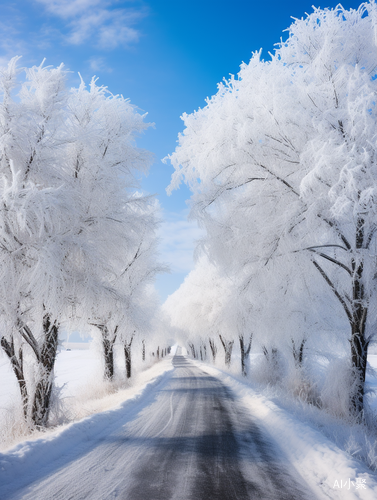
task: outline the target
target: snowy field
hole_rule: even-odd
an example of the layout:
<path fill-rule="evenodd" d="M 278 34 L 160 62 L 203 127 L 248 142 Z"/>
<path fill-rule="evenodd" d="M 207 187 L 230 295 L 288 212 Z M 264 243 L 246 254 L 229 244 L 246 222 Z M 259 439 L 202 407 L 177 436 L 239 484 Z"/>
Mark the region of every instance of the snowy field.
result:
<path fill-rule="evenodd" d="M 253 386 L 244 384 L 240 378 L 205 363 L 195 362 L 208 373 L 219 378 L 231 388 L 257 421 L 279 446 L 287 461 L 291 463 L 320 498 L 355 500 L 359 499 L 374 500 L 377 496 L 377 476 L 361 462 L 353 457 L 358 453 L 342 451 L 328 435 L 329 419 L 324 419 L 323 429 L 316 418 L 306 409 L 299 405 L 284 403 L 273 392 L 269 395 L 267 390 L 262 393 Z M 22 473 L 18 469 L 20 455 L 24 458 L 22 468 L 34 468 L 35 454 L 44 456 L 46 461 L 53 460 L 71 446 L 75 446 L 93 432 L 104 432 L 113 411 L 124 405 L 130 405 L 148 391 L 154 391 L 154 386 L 172 371 L 171 356 L 137 374 L 130 385 L 106 395 L 106 388 L 102 382 L 102 367 L 97 353 L 91 348 L 77 349 L 72 345 L 70 350 L 62 350 L 57 358 L 56 371 L 57 384 L 61 387 L 61 396 L 65 404 L 66 422 L 57 429 L 38 434 L 22 442 L 13 442 L 13 447 L 7 449 L 4 443 L 0 459 L 4 479 L 8 480 Z M 0 408 L 2 425 L 10 424 L 7 415 L 12 415 L 12 406 L 18 397 L 17 386 L 6 358 L 2 356 L 0 360 Z M 369 356 L 370 366 L 377 370 L 377 354 Z M 370 403 L 377 411 L 377 398 L 375 394 L 370 396 Z M 368 387 L 377 389 L 376 380 L 368 377 Z M 334 422 L 342 433 L 342 424 Z M 88 416 L 101 413 L 93 419 Z M 8 437 L 3 428 L 3 436 Z M 22 441 L 22 435 L 17 440 Z"/>
<path fill-rule="evenodd" d="M 133 377 L 128 381 L 120 380 L 112 385 L 114 389 L 109 391 L 109 387 L 103 380 L 103 366 L 101 358 L 94 344 L 84 343 L 67 343 L 58 355 L 55 367 L 56 381 L 62 405 L 57 408 L 51 419 L 60 424 L 75 421 L 96 413 L 107 410 L 118 405 L 126 399 L 132 398 L 148 383 L 167 370 L 173 367 L 167 366 L 165 361 L 155 364 L 151 360 L 145 363 L 146 371 L 140 371 L 140 365 L 135 366 Z M 0 349 L 0 450 L 4 450 L 15 443 L 24 439 L 17 428 L 14 428 L 13 423 L 18 421 L 19 399 L 19 389 L 8 360 L 4 353 Z M 120 352 L 115 358 L 116 366 L 124 363 Z"/>

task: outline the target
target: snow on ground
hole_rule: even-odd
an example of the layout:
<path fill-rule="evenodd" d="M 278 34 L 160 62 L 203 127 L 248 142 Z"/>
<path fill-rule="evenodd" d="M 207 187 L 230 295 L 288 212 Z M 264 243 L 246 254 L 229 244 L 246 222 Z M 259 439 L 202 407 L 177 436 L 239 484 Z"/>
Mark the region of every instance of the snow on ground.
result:
<path fill-rule="evenodd" d="M 141 392 L 150 384 L 155 382 L 162 376 L 173 369 L 171 362 L 171 356 L 157 363 L 153 360 L 145 363 L 146 369 L 142 372 L 139 364 L 133 376 L 129 381 L 121 380 L 111 386 L 103 380 L 103 367 L 101 357 L 94 346 L 86 347 L 76 344 L 71 344 L 68 350 L 63 350 L 58 354 L 55 366 L 55 382 L 60 391 L 61 407 L 57 409 L 56 415 L 52 414 L 52 420 L 61 423 L 69 423 L 118 406 L 125 401 L 132 400 L 140 396 Z M 5 429 L 19 418 L 20 399 L 18 386 L 6 355 L 0 349 L 0 449 L 4 450 L 25 439 L 24 435 L 15 428 L 10 432 Z M 36 431 L 31 439 L 37 439 L 42 435 Z M 44 434 L 58 432 L 48 429 Z M 119 363 L 120 359 L 114 360 Z"/>
<path fill-rule="evenodd" d="M 139 378 L 139 383 L 134 386 L 117 393 L 112 401 L 111 408 L 83 419 L 37 435 L 22 442 L 7 451 L 0 454 L 0 482 L 5 490 L 9 484 L 17 483 L 20 489 L 27 486 L 31 480 L 38 478 L 42 479 L 47 474 L 53 474 L 61 465 L 59 461 L 63 456 L 68 463 L 78 460 L 91 443 L 97 444 L 98 440 L 105 439 L 113 429 L 124 425 L 135 417 L 140 410 L 140 405 L 148 405 L 153 400 L 156 388 L 166 383 L 172 373 L 173 367 L 171 361 L 171 357 L 167 357 L 144 372 Z M 118 399 L 118 404 L 114 405 Z"/>
<path fill-rule="evenodd" d="M 265 429 L 286 456 L 287 461 L 291 463 L 320 499 L 330 498 L 334 500 L 375 500 L 377 496 L 377 476 L 362 463 L 340 449 L 319 431 L 290 411 L 263 395 L 258 390 L 243 382 L 236 377 L 214 366 L 196 361 L 195 363 L 208 373 L 221 379 L 224 384 L 231 388 L 249 410 L 258 425 Z"/>
<path fill-rule="evenodd" d="M 377 415 L 377 378 L 367 373 L 367 385 L 370 392 L 368 400 L 370 407 L 374 409 Z M 368 363 L 373 370 L 377 372 L 377 354 L 371 354 L 373 355 L 368 354 Z"/>
<path fill-rule="evenodd" d="M 69 406 L 73 413 L 71 419 L 82 419 L 43 433 L 37 433 L 0 455 L 0 466 L 9 480 L 37 466 L 34 462 L 36 456 L 42 457 L 46 463 L 72 447 L 76 448 L 91 435 L 106 432 L 107 426 L 121 414 L 123 419 L 131 418 L 133 414 L 133 405 L 143 396 L 153 393 L 155 387 L 164 381 L 172 372 L 171 356 L 141 372 L 137 373 L 130 386 L 106 395 L 106 387 L 100 387 L 102 368 L 98 355 L 93 349 L 63 351 L 59 354 L 56 365 L 56 375 L 57 385 L 62 387 L 62 397 L 65 402 L 72 402 Z M 253 416 L 258 424 L 269 434 L 285 454 L 287 461 L 291 463 L 320 498 L 330 498 L 336 500 L 374 500 L 377 496 L 377 477 L 365 465 L 340 449 L 306 418 L 306 414 L 298 412 L 287 404 L 280 404 L 279 398 L 272 397 L 234 375 L 208 364 L 195 362 L 208 373 L 219 378 L 234 391 Z M 18 388 L 5 356 L 0 356 L 0 418 L 9 412 L 13 401 L 18 399 Z M 371 367 L 377 370 L 377 355 L 370 355 L 369 360 Z M 368 375 L 368 386 L 377 390 L 377 381 Z M 377 398 L 375 394 L 370 398 L 370 405 L 377 410 Z M 22 471 L 18 469 L 20 455 L 22 459 Z"/>

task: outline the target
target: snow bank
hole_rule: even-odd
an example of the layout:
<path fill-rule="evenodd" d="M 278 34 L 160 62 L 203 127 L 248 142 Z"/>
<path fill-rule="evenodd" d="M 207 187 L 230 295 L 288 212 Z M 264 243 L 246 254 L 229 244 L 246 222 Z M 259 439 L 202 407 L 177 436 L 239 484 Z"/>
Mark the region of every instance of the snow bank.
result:
<path fill-rule="evenodd" d="M 370 408 L 374 410 L 377 415 L 377 379 L 375 375 L 377 372 L 377 354 L 368 354 L 368 368 L 366 382 L 367 380 L 368 402 Z"/>
<path fill-rule="evenodd" d="M 263 428 L 279 446 L 286 457 L 287 461 L 292 464 L 320 499 L 347 500 L 375 500 L 377 496 L 377 478 L 365 465 L 354 459 L 328 439 L 320 432 L 302 421 L 262 395 L 257 393 L 254 389 L 227 373 L 212 366 L 196 361 L 195 363 L 208 373 L 219 378 L 226 385 L 231 388 L 244 405 L 249 409 L 257 424 Z"/>

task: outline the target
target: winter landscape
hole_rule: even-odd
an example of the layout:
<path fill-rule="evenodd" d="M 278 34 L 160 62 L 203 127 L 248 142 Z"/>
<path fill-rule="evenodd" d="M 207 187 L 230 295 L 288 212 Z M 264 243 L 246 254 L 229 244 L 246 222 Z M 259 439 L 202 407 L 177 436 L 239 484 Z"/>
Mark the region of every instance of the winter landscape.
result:
<path fill-rule="evenodd" d="M 0 296 L 0 499 L 247 500 L 377 499 L 377 5 L 374 1 L 313 7 L 294 0 L 282 6 L 273 0 L 271 18 L 257 2 L 209 2 L 177 6 L 177 1 L 35 0 L 4 4 L 0 64 Z M 200 85 L 188 76 L 195 64 L 203 71 Z M 206 77 L 215 86 L 203 102 Z M 238 69 L 223 67 L 237 58 Z M 126 63 L 130 74 L 120 83 Z M 253 25 L 254 39 L 243 28 Z M 247 58 L 238 51 L 247 43 Z M 216 21 L 208 28 L 206 13 Z M 294 16 L 282 27 L 283 15 Z"/>

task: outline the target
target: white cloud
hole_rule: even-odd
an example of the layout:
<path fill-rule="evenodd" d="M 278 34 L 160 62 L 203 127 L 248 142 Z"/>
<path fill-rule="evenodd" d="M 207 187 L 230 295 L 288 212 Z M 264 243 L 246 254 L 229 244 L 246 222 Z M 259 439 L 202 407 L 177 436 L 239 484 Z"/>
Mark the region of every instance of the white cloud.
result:
<path fill-rule="evenodd" d="M 159 236 L 161 240 L 160 247 L 160 259 L 170 266 L 172 272 L 177 273 L 188 273 L 194 268 L 194 260 L 193 255 L 197 242 L 203 234 L 202 230 L 198 228 L 196 222 L 188 221 L 185 213 L 173 214 L 175 213 L 169 213 L 165 215 L 165 220 L 162 224 L 159 232 Z"/>
<path fill-rule="evenodd" d="M 128 45 L 137 42 L 139 39 L 139 32 L 135 29 L 131 27 L 126 25 L 125 19 L 119 18 L 109 24 L 102 26 L 99 31 L 99 38 L 98 42 L 101 47 L 110 48 L 114 48 L 119 45 Z"/>
<path fill-rule="evenodd" d="M 0 67 L 6 67 L 10 59 L 16 55 L 22 55 L 25 50 L 25 43 L 19 38 L 20 32 L 19 28 L 17 27 L 18 23 L 16 22 L 11 24 L 4 22 L 0 22 Z"/>
<path fill-rule="evenodd" d="M 101 4 L 104 6 L 109 5 L 110 1 L 96 0 L 35 0 L 39 3 L 43 4 L 48 12 L 60 17 L 65 18 L 69 18 L 77 16 L 82 14 L 89 9 L 95 8 Z"/>
<path fill-rule="evenodd" d="M 103 72 L 110 73 L 112 72 L 112 68 L 108 67 L 106 63 L 105 59 L 101 57 L 92 57 L 88 62 L 91 70 L 94 72 Z"/>
<path fill-rule="evenodd" d="M 69 44 L 78 45 L 91 41 L 97 46 L 104 49 L 113 49 L 119 46 L 126 46 L 139 41 L 140 32 L 134 27 L 137 22 L 147 14 L 145 8 L 138 9 L 126 8 L 112 8 L 114 4 L 114 0 L 109 1 L 97 0 L 34 0 L 39 3 L 43 4 L 47 12 L 62 19 L 65 24 L 66 31 L 65 39 Z"/>

